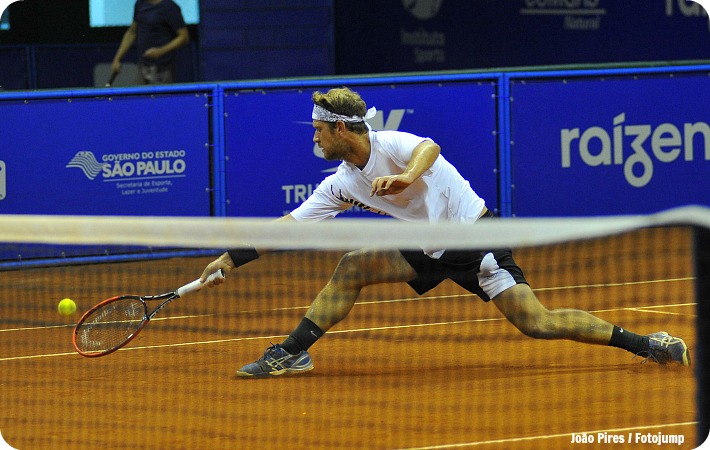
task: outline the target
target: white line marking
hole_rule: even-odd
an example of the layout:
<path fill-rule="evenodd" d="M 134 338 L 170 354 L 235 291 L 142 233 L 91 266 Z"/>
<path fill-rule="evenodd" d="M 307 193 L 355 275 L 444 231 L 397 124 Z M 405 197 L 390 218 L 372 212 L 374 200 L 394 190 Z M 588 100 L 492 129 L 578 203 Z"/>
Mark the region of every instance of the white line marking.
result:
<path fill-rule="evenodd" d="M 79 354 L 75 352 L 70 352 L 68 353 L 59 353 L 49 354 L 31 355 L 11 357 L 0 358 L 0 362 L 3 361 L 24 360 L 29 359 L 33 359 L 53 357 L 64 356 L 75 355 Z"/>
<path fill-rule="evenodd" d="M 544 288 L 535 288 L 534 291 L 548 291 L 572 289 L 594 288 L 628 286 L 645 284 L 649 284 L 684 281 L 694 281 L 696 277 L 684 277 L 680 278 L 676 278 L 656 280 L 647 280 L 631 282 L 604 283 L 600 284 L 577 285 L 571 286 L 564 286 Z"/>
<path fill-rule="evenodd" d="M 76 324 L 66 324 L 64 325 L 52 325 L 48 326 L 30 327 L 16 328 L 4 329 L 0 329 L 0 332 L 24 331 L 43 330 L 48 329 L 59 328 L 63 328 L 74 327 Z"/>

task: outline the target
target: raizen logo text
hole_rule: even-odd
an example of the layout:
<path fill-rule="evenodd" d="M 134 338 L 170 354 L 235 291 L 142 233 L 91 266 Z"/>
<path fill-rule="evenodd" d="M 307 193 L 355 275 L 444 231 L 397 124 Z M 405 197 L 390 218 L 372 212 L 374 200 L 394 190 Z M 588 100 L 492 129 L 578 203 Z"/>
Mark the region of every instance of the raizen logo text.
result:
<path fill-rule="evenodd" d="M 414 113 L 413 109 L 391 109 L 385 120 L 385 113 L 381 110 L 377 110 L 376 116 L 367 121 L 374 131 L 386 130 L 398 130 L 405 115 Z M 301 203 L 307 199 L 321 182 L 315 183 L 286 185 L 282 185 L 282 190 L 285 195 L 285 203 L 288 205 Z M 322 149 L 316 144 L 313 145 L 313 153 L 317 158 L 324 159 Z M 325 173 L 331 173 L 337 171 L 337 166 L 321 171 Z M 286 213 L 291 211 L 284 211 Z"/>
<path fill-rule="evenodd" d="M 686 0 L 666 0 L 665 9 L 665 13 L 667 17 L 673 17 L 677 15 L 690 18 L 697 17 L 703 18 L 707 21 L 708 17 L 708 13 L 703 6 L 707 7 L 710 3 L 706 0 L 702 2 L 686 2 Z M 710 21 L 708 21 L 708 26 L 710 31 Z M 704 3 L 702 7 L 700 3 Z"/>
<path fill-rule="evenodd" d="M 173 185 L 172 178 L 185 177 L 187 166 L 185 159 L 186 150 L 171 150 L 167 151 L 156 151 L 104 154 L 99 161 L 92 151 L 78 151 L 65 167 L 80 169 L 89 180 L 93 180 L 99 176 L 105 182 L 115 182 L 122 195 L 151 194 L 169 192 L 169 187 Z"/>
<path fill-rule="evenodd" d="M 690 122 L 677 125 L 672 123 L 661 123 L 654 127 L 650 124 L 627 124 L 626 112 L 613 117 L 611 131 L 599 126 L 595 126 L 582 130 L 574 128 L 560 130 L 561 158 L 561 168 L 572 168 L 573 155 L 579 155 L 581 162 L 591 167 L 616 165 L 623 166 L 623 174 L 627 182 L 633 187 L 642 188 L 650 182 L 654 174 L 654 163 L 688 163 L 704 159 L 710 162 L 710 126 L 704 122 Z"/>

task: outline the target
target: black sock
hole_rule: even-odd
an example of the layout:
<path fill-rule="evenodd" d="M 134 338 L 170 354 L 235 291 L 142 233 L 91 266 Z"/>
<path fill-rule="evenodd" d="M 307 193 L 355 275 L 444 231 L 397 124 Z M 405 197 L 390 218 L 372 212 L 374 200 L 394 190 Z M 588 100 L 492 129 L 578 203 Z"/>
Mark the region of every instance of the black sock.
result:
<path fill-rule="evenodd" d="M 326 333 L 317 326 L 317 325 L 307 318 L 304 317 L 301 322 L 291 334 L 285 339 L 281 345 L 281 347 L 289 353 L 294 355 L 307 350 L 321 337 Z"/>
<path fill-rule="evenodd" d="M 608 345 L 611 346 L 624 349 L 632 353 L 637 354 L 641 352 L 649 350 L 649 338 L 646 336 L 641 336 L 632 332 L 627 331 L 617 326 L 614 326 L 611 338 Z"/>

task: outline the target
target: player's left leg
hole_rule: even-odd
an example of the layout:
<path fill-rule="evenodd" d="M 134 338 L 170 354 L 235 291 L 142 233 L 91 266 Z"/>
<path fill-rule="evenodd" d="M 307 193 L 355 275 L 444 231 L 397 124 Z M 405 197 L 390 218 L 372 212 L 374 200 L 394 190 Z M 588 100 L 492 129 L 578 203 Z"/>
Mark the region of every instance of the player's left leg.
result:
<path fill-rule="evenodd" d="M 664 332 L 655 333 L 645 336 L 641 336 L 607 322 L 587 312 L 576 309 L 548 309 L 542 305 L 528 284 L 520 283 L 504 291 L 493 298 L 493 302 L 506 318 L 522 332 L 528 336 L 541 339 L 567 339 L 585 343 L 614 346 L 663 364 L 674 361 L 686 366 L 690 366 L 690 355 L 686 344 L 682 339 L 673 337 Z"/>
<path fill-rule="evenodd" d="M 542 339 L 568 339 L 588 343 L 607 345 L 612 337 L 613 325 L 585 311 L 574 309 L 561 309 L 549 310 L 540 302 L 532 290 L 527 284 L 521 283 L 509 288 L 498 295 L 492 301 L 511 323 L 527 336 Z"/>

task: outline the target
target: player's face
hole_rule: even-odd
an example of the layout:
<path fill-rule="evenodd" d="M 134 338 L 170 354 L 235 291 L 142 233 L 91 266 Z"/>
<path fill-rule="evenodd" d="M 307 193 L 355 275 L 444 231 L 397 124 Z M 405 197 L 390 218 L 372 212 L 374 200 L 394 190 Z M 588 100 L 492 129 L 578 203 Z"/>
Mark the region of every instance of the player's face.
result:
<path fill-rule="evenodd" d="M 324 158 L 327 160 L 343 160 L 349 151 L 349 147 L 346 142 L 338 138 L 337 132 L 337 128 L 331 128 L 327 122 L 317 121 L 313 120 L 313 126 L 315 130 L 313 138 L 313 142 L 319 145 L 323 151 Z"/>

